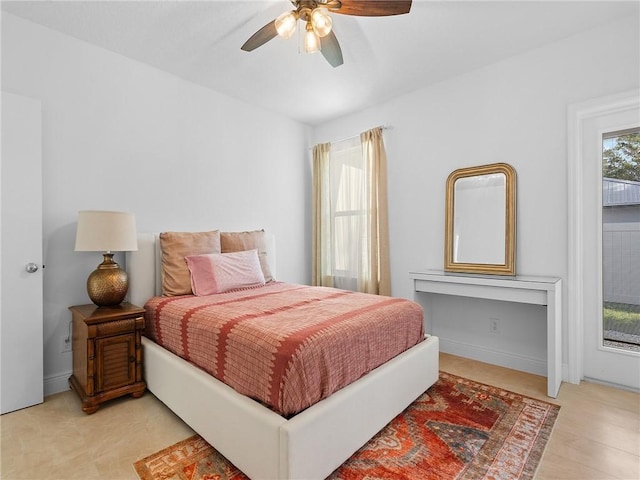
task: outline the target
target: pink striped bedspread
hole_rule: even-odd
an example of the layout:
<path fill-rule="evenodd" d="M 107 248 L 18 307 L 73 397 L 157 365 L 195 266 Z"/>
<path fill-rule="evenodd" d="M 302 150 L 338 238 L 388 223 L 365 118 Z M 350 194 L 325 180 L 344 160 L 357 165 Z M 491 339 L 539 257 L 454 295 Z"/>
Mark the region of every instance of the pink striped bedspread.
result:
<path fill-rule="evenodd" d="M 420 305 L 405 299 L 364 294 L 323 287 L 314 287 L 275 282 L 262 287 L 207 296 L 154 297 L 147 302 L 145 335 L 167 349 L 199 367 L 243 394 L 261 402 L 285 417 L 290 417 L 328 396 L 423 340 L 423 313 Z"/>

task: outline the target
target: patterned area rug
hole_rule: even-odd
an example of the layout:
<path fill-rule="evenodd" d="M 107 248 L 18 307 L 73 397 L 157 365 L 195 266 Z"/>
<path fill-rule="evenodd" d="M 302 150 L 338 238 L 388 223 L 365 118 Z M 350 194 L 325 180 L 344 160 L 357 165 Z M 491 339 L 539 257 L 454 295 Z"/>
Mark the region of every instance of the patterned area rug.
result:
<path fill-rule="evenodd" d="M 559 406 L 526 397 L 504 390 L 441 372 L 438 382 L 391 422 L 328 478 L 334 480 L 419 479 L 423 480 L 472 479 L 532 479 L 538 465 L 559 411 Z M 201 438 L 196 435 L 139 461 L 133 464 L 141 480 L 247 480 L 246 476 Z"/>

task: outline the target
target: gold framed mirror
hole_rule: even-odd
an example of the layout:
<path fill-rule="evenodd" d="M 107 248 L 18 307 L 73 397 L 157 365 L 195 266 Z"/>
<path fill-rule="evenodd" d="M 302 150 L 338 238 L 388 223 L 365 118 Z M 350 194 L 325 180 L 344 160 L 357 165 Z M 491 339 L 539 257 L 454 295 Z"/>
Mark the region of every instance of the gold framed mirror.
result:
<path fill-rule="evenodd" d="M 515 275 L 516 219 L 516 173 L 513 167 L 504 162 L 487 165 L 459 169 L 452 172 L 447 179 L 446 188 L 445 241 L 445 255 L 444 270 L 448 272 L 506 275 Z"/>

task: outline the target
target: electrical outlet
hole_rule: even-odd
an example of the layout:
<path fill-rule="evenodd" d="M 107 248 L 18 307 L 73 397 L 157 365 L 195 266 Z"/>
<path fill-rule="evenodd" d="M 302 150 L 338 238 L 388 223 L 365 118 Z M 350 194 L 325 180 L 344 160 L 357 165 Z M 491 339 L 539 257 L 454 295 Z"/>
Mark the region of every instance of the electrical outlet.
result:
<path fill-rule="evenodd" d="M 61 336 L 60 339 L 60 353 L 72 352 L 72 345 L 70 337 L 65 336 Z"/>
<path fill-rule="evenodd" d="M 500 333 L 499 326 L 499 319 L 495 318 L 490 318 L 489 321 L 489 328 L 490 332 L 494 334 L 498 334 Z"/>

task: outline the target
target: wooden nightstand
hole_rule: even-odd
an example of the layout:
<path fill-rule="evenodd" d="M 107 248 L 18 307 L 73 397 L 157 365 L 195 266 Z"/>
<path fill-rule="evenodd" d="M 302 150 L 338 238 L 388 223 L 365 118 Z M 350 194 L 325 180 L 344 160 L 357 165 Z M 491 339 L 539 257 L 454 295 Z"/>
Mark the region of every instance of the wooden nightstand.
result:
<path fill-rule="evenodd" d="M 142 396 L 146 388 L 146 384 L 142 379 L 142 359 L 141 334 L 144 328 L 144 309 L 128 303 L 113 307 L 99 307 L 93 304 L 69 307 L 73 316 L 73 335 L 72 339 L 73 359 L 73 373 L 69 380 L 70 387 L 80 396 L 83 411 L 88 414 L 96 412 L 100 404 L 108 400 L 129 394 L 136 398 Z"/>

